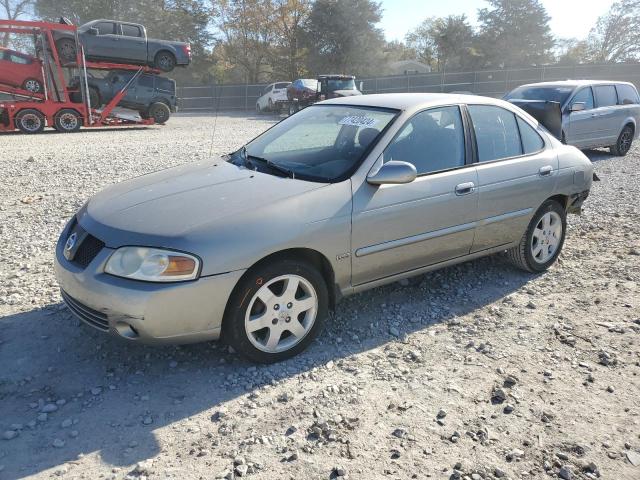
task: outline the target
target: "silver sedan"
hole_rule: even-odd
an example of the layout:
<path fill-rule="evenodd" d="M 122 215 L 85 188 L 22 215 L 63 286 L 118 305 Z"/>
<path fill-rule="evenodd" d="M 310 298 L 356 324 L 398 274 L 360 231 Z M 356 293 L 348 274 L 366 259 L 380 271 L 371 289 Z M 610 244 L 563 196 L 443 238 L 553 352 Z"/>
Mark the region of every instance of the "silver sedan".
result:
<path fill-rule="evenodd" d="M 556 262 L 566 236 L 566 214 L 579 211 L 590 190 L 593 170 L 590 161 L 576 148 L 561 144 L 530 116 L 510 103 L 482 97 L 435 94 L 388 94 L 330 100 L 311 106 L 279 123 L 227 157 L 172 168 L 114 185 L 92 197 L 70 221 L 58 241 L 55 266 L 64 301 L 73 313 L 90 326 L 133 342 L 184 343 L 222 338 L 247 357 L 260 362 L 274 362 L 301 352 L 319 334 L 330 309 L 344 296 L 449 265 L 500 252 L 522 269 L 540 273 Z"/>

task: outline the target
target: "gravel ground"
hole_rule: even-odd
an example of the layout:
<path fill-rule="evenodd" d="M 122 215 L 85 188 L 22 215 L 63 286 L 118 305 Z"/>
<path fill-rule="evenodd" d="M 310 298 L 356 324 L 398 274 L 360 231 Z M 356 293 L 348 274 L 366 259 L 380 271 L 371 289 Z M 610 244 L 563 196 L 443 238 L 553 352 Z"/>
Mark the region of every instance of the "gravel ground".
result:
<path fill-rule="evenodd" d="M 213 117 L 175 117 L 168 126 L 116 131 L 92 131 L 71 135 L 48 133 L 32 137 L 12 133 L 0 136 L 0 478 L 147 478 L 206 479 L 244 477 L 255 479 L 494 479 L 595 478 L 640 479 L 640 206 L 640 151 L 637 147 L 624 159 L 601 152 L 588 152 L 600 177 L 581 217 L 570 216 L 567 242 L 559 263 L 545 275 L 533 276 L 515 270 L 495 256 L 425 275 L 406 285 L 394 284 L 349 298 L 340 304 L 323 335 L 304 354 L 278 365 L 256 367 L 217 344 L 154 348 L 127 344 L 80 325 L 61 304 L 52 269 L 53 246 L 65 222 L 90 195 L 108 184 L 158 169 L 231 150 L 270 125 L 274 118 L 220 115 L 212 146 Z"/>

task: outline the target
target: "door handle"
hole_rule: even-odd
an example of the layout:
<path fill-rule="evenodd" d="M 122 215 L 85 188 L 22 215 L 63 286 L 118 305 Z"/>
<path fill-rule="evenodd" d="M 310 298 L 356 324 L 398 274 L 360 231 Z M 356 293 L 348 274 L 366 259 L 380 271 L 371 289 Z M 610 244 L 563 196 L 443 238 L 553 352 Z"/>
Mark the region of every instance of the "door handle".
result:
<path fill-rule="evenodd" d="M 459 184 L 455 187 L 455 191 L 456 195 L 461 196 L 470 194 L 474 192 L 475 190 L 475 184 L 472 182 L 468 182 Z"/>
<path fill-rule="evenodd" d="M 539 169 L 539 175 L 542 176 L 547 176 L 551 175 L 553 171 L 553 167 L 551 166 L 544 166 Z"/>

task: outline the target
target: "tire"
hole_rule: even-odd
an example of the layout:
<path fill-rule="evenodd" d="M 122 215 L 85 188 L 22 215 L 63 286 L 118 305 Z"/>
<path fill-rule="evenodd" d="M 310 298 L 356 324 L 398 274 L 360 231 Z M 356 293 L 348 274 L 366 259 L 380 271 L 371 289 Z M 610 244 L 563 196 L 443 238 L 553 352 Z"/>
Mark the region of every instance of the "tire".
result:
<path fill-rule="evenodd" d="M 557 259 L 562 249 L 566 235 L 566 211 L 556 200 L 546 200 L 535 213 L 519 244 L 506 252 L 507 259 L 515 266 L 528 272 L 537 273 L 546 271 Z"/>
<path fill-rule="evenodd" d="M 74 110 L 70 109 L 63 109 L 56 113 L 54 120 L 54 126 L 57 131 L 61 133 L 71 133 L 76 132 L 81 129 L 82 123 L 82 118 L 78 112 Z"/>
<path fill-rule="evenodd" d="M 147 114 L 148 118 L 153 118 L 156 124 L 165 124 L 169 119 L 171 113 L 169 107 L 164 103 L 160 102 L 156 102 L 151 104 L 148 110 Z"/>
<path fill-rule="evenodd" d="M 289 116 L 293 115 L 294 114 L 299 110 L 298 108 L 298 104 L 295 102 L 290 102 L 289 105 Z"/>
<path fill-rule="evenodd" d="M 89 96 L 90 104 L 92 109 L 100 108 L 102 105 L 100 95 L 97 89 L 93 87 L 89 87 Z M 70 94 L 71 101 L 75 103 L 82 103 L 82 93 L 78 91 L 79 92 L 74 92 Z"/>
<path fill-rule="evenodd" d="M 74 40 L 69 38 L 61 38 L 56 43 L 56 48 L 59 56 L 62 61 L 66 63 L 71 62 L 75 62 L 77 58 L 76 46 Z"/>
<path fill-rule="evenodd" d="M 256 112 L 257 114 L 261 114 L 262 112 L 262 110 L 259 103 L 256 103 Z"/>
<path fill-rule="evenodd" d="M 23 133 L 28 134 L 33 134 L 42 132 L 45 127 L 45 118 L 43 114 L 34 109 L 26 109 L 21 111 L 16 115 L 15 120 L 16 127 Z"/>
<path fill-rule="evenodd" d="M 316 337 L 322 331 L 328 312 L 328 292 L 326 283 L 319 271 L 308 263 L 294 260 L 283 260 L 260 265 L 247 272 L 237 285 L 228 303 L 223 324 L 223 340 L 230 344 L 241 354 L 253 361 L 261 363 L 272 363 L 287 359 L 303 351 Z M 295 328 L 297 335 L 287 328 Z M 274 332 L 273 340 L 270 344 L 271 332 Z M 256 326 L 252 327 L 250 322 L 257 322 Z"/>
<path fill-rule="evenodd" d="M 268 110 L 271 112 L 273 112 L 274 108 L 274 104 L 271 98 L 269 98 L 268 103 Z"/>
<path fill-rule="evenodd" d="M 23 89 L 28 91 L 32 93 L 42 93 L 44 89 L 42 82 L 40 80 L 32 78 L 28 78 L 23 82 L 22 87 Z"/>
<path fill-rule="evenodd" d="M 167 51 L 162 51 L 157 53 L 155 57 L 154 62 L 155 67 L 159 69 L 164 72 L 171 72 L 175 68 L 176 64 L 176 60 L 175 56 L 171 53 Z"/>
<path fill-rule="evenodd" d="M 632 126 L 628 125 L 623 128 L 615 144 L 610 147 L 610 153 L 616 156 L 626 156 L 630 150 L 633 142 L 634 130 Z"/>

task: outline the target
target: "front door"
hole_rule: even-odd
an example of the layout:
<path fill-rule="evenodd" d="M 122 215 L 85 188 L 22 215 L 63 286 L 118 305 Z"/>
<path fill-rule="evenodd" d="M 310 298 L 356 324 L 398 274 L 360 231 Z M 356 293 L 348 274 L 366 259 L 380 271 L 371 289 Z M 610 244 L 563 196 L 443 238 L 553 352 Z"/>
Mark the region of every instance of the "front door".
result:
<path fill-rule="evenodd" d="M 570 101 L 565 114 L 567 123 L 564 129 L 566 144 L 573 145 L 579 147 L 588 147 L 591 142 L 598 137 L 597 133 L 596 124 L 593 120 L 595 114 L 594 110 L 595 106 L 594 98 L 591 87 L 584 87 L 578 91 Z M 578 103 L 584 104 L 584 110 L 571 112 L 572 106 Z"/>
<path fill-rule="evenodd" d="M 89 57 L 97 57 L 107 59 L 117 57 L 119 49 L 119 41 L 120 37 L 116 33 L 116 24 L 113 22 L 105 21 L 94 24 L 93 27 L 97 30 L 96 34 L 83 33 L 82 38 L 82 42 L 85 48 L 86 55 Z"/>
<path fill-rule="evenodd" d="M 477 211 L 477 172 L 467 152 L 467 143 L 460 109 L 457 105 L 430 109 L 417 114 L 408 121 L 384 152 L 379 162 L 394 160 L 404 161 L 414 164 L 419 175 L 416 180 L 408 184 L 376 186 L 364 183 L 353 194 L 352 248 L 352 282 L 354 286 L 468 254 L 472 245 Z"/>

